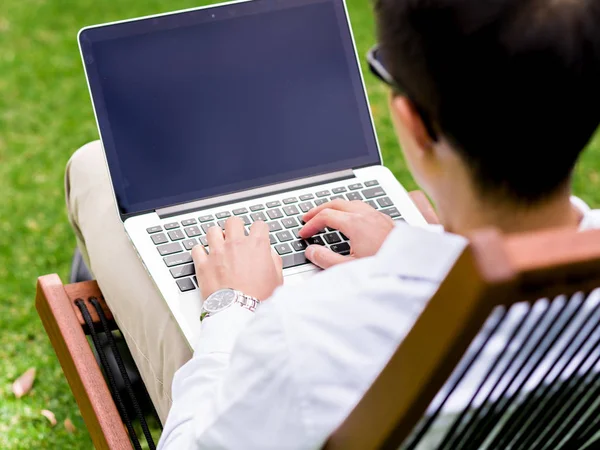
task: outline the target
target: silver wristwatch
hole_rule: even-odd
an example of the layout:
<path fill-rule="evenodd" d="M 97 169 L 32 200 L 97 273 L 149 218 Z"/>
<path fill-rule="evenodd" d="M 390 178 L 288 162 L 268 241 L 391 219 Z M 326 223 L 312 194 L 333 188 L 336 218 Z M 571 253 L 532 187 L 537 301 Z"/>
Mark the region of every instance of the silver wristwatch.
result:
<path fill-rule="evenodd" d="M 259 300 L 234 289 L 222 289 L 215 292 L 205 299 L 202 310 L 201 320 L 209 316 L 222 311 L 237 303 L 244 308 L 254 312 L 259 304 Z"/>

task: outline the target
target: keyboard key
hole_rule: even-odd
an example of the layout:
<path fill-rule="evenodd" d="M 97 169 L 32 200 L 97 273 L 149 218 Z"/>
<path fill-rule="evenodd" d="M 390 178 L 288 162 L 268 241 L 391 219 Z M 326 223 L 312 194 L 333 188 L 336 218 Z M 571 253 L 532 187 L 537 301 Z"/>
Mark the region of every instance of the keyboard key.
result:
<path fill-rule="evenodd" d="M 243 222 L 245 226 L 251 225 L 251 223 L 252 223 L 247 215 L 243 215 L 245 216 L 241 216 L 240 218 Z"/>
<path fill-rule="evenodd" d="M 202 225 L 201 227 L 205 234 L 208 232 L 208 228 L 209 229 L 216 226 L 216 223 L 214 222 L 210 222 L 212 223 L 207 223 Z"/>
<path fill-rule="evenodd" d="M 279 201 L 271 201 L 273 202 L 269 202 L 266 204 L 268 208 L 272 208 L 276 207 L 281 206 L 281 202 Z"/>
<path fill-rule="evenodd" d="M 177 254 L 163 258 L 163 260 L 167 266 L 167 267 L 171 267 L 179 265 L 191 263 L 192 259 L 191 254 L 186 252 L 186 253 Z"/>
<path fill-rule="evenodd" d="M 315 205 L 318 206 L 319 206 L 328 202 L 328 199 L 318 199 L 316 200 L 315 201 Z"/>
<path fill-rule="evenodd" d="M 380 183 L 376 180 L 373 180 L 365 182 L 365 186 L 368 187 L 378 186 L 379 184 Z"/>
<path fill-rule="evenodd" d="M 199 239 L 202 246 L 206 247 L 208 246 L 208 241 L 206 236 L 201 236 Z"/>
<path fill-rule="evenodd" d="M 304 213 L 308 212 L 310 209 L 314 208 L 314 205 L 312 204 L 313 203 L 308 201 L 306 202 L 301 203 L 297 206 L 299 206 L 300 210 Z"/>
<path fill-rule="evenodd" d="M 319 245 L 324 246 L 325 244 L 321 236 L 313 236 L 313 237 L 306 239 L 307 243 L 310 245 Z"/>
<path fill-rule="evenodd" d="M 197 289 L 196 288 L 191 278 L 185 278 L 183 279 L 177 280 L 177 284 L 181 292 L 187 292 L 193 290 Z"/>
<path fill-rule="evenodd" d="M 287 242 L 293 240 L 293 236 L 291 232 L 287 231 L 282 231 L 277 233 L 276 234 L 276 235 L 280 242 Z"/>
<path fill-rule="evenodd" d="M 327 190 L 324 190 L 316 192 L 316 196 L 320 198 L 325 197 L 331 195 L 330 191 Z"/>
<path fill-rule="evenodd" d="M 381 210 L 381 212 L 389 216 L 394 219 L 401 218 L 401 215 L 398 209 L 394 207 L 395 208 L 392 208 Z"/>
<path fill-rule="evenodd" d="M 299 240 L 291 243 L 292 248 L 297 251 L 303 251 L 307 248 L 308 244 L 304 241 L 303 240 Z"/>
<path fill-rule="evenodd" d="M 335 194 L 339 194 L 347 192 L 347 189 L 344 187 L 340 187 L 332 189 L 332 193 Z"/>
<path fill-rule="evenodd" d="M 283 200 L 283 202 L 286 206 L 287 205 L 299 202 L 297 201 L 299 200 L 295 197 L 291 197 Z"/>
<path fill-rule="evenodd" d="M 261 204 L 257 205 L 255 205 L 250 207 L 250 211 L 254 212 L 264 210 L 265 208 L 265 206 Z"/>
<path fill-rule="evenodd" d="M 193 226 L 191 227 L 185 228 L 184 231 L 186 232 L 187 236 L 191 238 L 192 237 L 198 236 L 202 234 L 202 232 L 198 226 Z"/>
<path fill-rule="evenodd" d="M 194 281 L 195 285 L 199 287 L 198 281 L 196 276 L 193 276 L 192 278 Z"/>
<path fill-rule="evenodd" d="M 393 202 L 388 198 L 390 197 L 385 197 L 377 199 L 377 203 L 383 208 L 385 208 L 393 206 Z"/>
<path fill-rule="evenodd" d="M 181 277 L 193 275 L 195 272 L 194 265 L 192 264 L 187 264 L 189 265 L 184 265 L 172 268 L 170 271 L 174 279 L 175 278 L 181 278 Z"/>
<path fill-rule="evenodd" d="M 160 226 L 157 226 L 148 228 L 147 229 L 146 231 L 150 234 L 156 233 L 162 231 L 162 227 Z"/>
<path fill-rule="evenodd" d="M 274 235 L 272 234 L 270 234 L 269 237 L 270 241 L 270 245 L 274 245 L 278 243 L 278 242 Z"/>
<path fill-rule="evenodd" d="M 164 233 L 159 233 L 161 234 L 156 234 L 151 236 L 151 238 L 155 245 L 159 245 L 162 244 L 169 242 L 169 241 Z"/>
<path fill-rule="evenodd" d="M 188 226 L 195 225 L 197 223 L 196 219 L 186 219 L 188 220 L 184 220 L 181 222 L 182 226 L 186 227 Z"/>
<path fill-rule="evenodd" d="M 342 195 L 335 195 L 330 198 L 331 201 L 338 199 L 345 200 L 345 197 Z"/>
<path fill-rule="evenodd" d="M 276 208 L 278 209 L 272 209 L 267 211 L 267 215 L 268 215 L 270 219 L 275 220 L 273 219 L 278 219 L 283 217 L 283 214 L 280 209 Z"/>
<path fill-rule="evenodd" d="M 264 212 L 260 212 L 258 213 L 254 213 L 250 215 L 252 219 L 254 222 L 258 221 L 262 221 L 267 222 L 268 220 Z"/>
<path fill-rule="evenodd" d="M 178 230 L 169 231 L 168 234 L 171 240 L 174 241 L 185 239 L 186 235 L 182 232 L 184 231 L 178 229 Z"/>
<path fill-rule="evenodd" d="M 275 222 L 269 222 L 268 224 L 269 228 L 269 232 L 274 232 L 279 231 L 283 229 L 281 225 L 278 221 L 273 221 Z"/>
<path fill-rule="evenodd" d="M 369 200 L 364 203 L 366 203 L 372 207 L 372 208 L 377 209 L 378 209 L 378 206 L 374 200 Z"/>
<path fill-rule="evenodd" d="M 185 249 L 187 250 L 191 250 L 194 246 L 198 244 L 198 241 L 195 239 L 187 239 L 182 242 L 182 243 Z"/>
<path fill-rule="evenodd" d="M 293 230 L 292 231 L 294 235 L 297 239 L 301 239 L 299 233 L 299 232 L 301 229 L 302 228 L 298 228 Z"/>
<path fill-rule="evenodd" d="M 227 212 L 219 212 L 221 213 L 217 213 L 216 216 L 217 219 L 223 219 L 231 217 L 231 213 Z"/>
<path fill-rule="evenodd" d="M 287 229 L 290 229 L 298 226 L 298 223 L 295 218 L 291 217 L 290 218 L 286 218 L 281 220 L 282 225 Z"/>
<path fill-rule="evenodd" d="M 217 223 L 222 230 L 224 231 L 225 229 L 225 225 L 226 221 L 225 220 L 221 220 L 217 222 Z"/>
<path fill-rule="evenodd" d="M 348 241 L 349 241 L 349 238 L 341 232 L 339 232 L 340 235 L 343 240 Z"/>
<path fill-rule="evenodd" d="M 237 216 L 240 215 L 246 214 L 248 213 L 248 209 L 246 208 L 238 208 L 233 210 L 233 214 Z"/>
<path fill-rule="evenodd" d="M 279 255 L 284 255 L 290 253 L 292 253 L 292 250 L 289 244 L 285 243 L 283 244 L 279 244 L 274 246 L 275 250 L 277 251 Z"/>
<path fill-rule="evenodd" d="M 294 205 L 290 206 L 287 206 L 283 208 L 283 210 L 287 216 L 294 216 L 299 214 L 300 212 L 296 206 Z"/>
<path fill-rule="evenodd" d="M 169 223 L 164 225 L 165 230 L 171 230 L 177 228 L 181 227 L 180 226 L 178 222 L 172 222 L 174 223 Z"/>
<path fill-rule="evenodd" d="M 158 252 L 162 256 L 164 256 L 180 252 L 182 251 L 182 247 L 181 247 L 180 243 L 176 242 L 157 247 Z"/>
<path fill-rule="evenodd" d="M 350 254 L 350 245 L 345 242 L 341 242 L 343 243 L 334 244 L 330 246 L 330 249 L 334 252 L 340 254 L 346 255 Z"/>
<path fill-rule="evenodd" d="M 304 253 L 295 253 L 293 254 L 289 254 L 282 257 L 283 269 L 294 267 L 305 264 L 309 262 L 306 257 Z"/>
<path fill-rule="evenodd" d="M 202 224 L 203 223 L 209 222 L 214 220 L 214 217 L 211 215 L 206 215 L 199 217 L 198 221 L 199 220 Z"/>
<path fill-rule="evenodd" d="M 299 197 L 300 201 L 306 201 L 314 199 L 314 195 L 312 194 L 305 194 L 300 196 Z"/>
<path fill-rule="evenodd" d="M 356 190 L 364 188 L 362 187 L 364 186 L 360 183 L 355 183 L 350 185 L 347 187 L 351 190 Z"/>
<path fill-rule="evenodd" d="M 369 199 L 386 195 L 385 191 L 380 187 L 374 187 L 374 188 L 363 190 L 362 193 L 366 199 Z"/>
<path fill-rule="evenodd" d="M 341 241 L 341 239 L 337 233 L 328 233 L 330 234 L 325 234 L 323 237 L 325 241 L 329 244 L 333 244 L 340 243 Z"/>
<path fill-rule="evenodd" d="M 348 200 L 350 201 L 361 200 L 363 199 L 360 193 L 358 192 L 351 192 L 346 195 Z"/>

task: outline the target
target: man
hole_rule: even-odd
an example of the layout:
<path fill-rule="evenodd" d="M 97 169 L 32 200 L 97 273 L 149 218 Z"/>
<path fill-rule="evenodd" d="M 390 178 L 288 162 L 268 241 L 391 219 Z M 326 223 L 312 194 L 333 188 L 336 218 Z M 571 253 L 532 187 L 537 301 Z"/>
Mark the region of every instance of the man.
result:
<path fill-rule="evenodd" d="M 600 227 L 600 214 L 570 196 L 570 177 L 576 161 L 600 122 L 600 5 L 593 0 L 376 0 L 380 48 L 374 55 L 382 63 L 381 76 L 391 85 L 390 112 L 412 174 L 434 202 L 448 234 L 399 225 L 361 203 L 333 202 L 309 211 L 301 235 L 307 237 L 325 226 L 339 229 L 351 239 L 352 255 L 344 258 L 320 247 L 308 247 L 306 256 L 325 270 L 301 286 L 281 288 L 281 263 L 270 254 L 266 225 L 257 222 L 246 238 L 241 221 L 233 217 L 226 224 L 225 236 L 217 226 L 208 233 L 210 256 L 198 246 L 192 251 L 204 297 L 224 288 L 232 288 L 264 301 L 255 313 L 234 305 L 203 320 L 195 355 L 174 375 L 173 403 L 161 441 L 162 448 L 318 448 L 341 423 L 384 366 L 465 245 L 464 234 L 491 225 L 507 233 L 563 226 L 584 228 Z M 112 208 L 109 185 L 95 144 L 76 153 L 66 175 L 71 218 L 85 254 L 117 317 L 163 418 L 169 407 L 168 383 L 177 367 L 189 357 L 181 338 L 125 239 L 114 245 L 101 239 L 108 227 L 118 227 L 118 219 L 103 215 Z"/>

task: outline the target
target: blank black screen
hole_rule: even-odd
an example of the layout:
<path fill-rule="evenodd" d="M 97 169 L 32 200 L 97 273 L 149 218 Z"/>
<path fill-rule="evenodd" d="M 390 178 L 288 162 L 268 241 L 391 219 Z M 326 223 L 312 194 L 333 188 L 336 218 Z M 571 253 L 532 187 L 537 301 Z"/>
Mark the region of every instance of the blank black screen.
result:
<path fill-rule="evenodd" d="M 124 215 L 317 174 L 377 163 L 379 157 L 342 0 L 256 0 L 251 2 L 177 14 L 85 30 L 80 38 L 94 102 L 119 208 Z"/>

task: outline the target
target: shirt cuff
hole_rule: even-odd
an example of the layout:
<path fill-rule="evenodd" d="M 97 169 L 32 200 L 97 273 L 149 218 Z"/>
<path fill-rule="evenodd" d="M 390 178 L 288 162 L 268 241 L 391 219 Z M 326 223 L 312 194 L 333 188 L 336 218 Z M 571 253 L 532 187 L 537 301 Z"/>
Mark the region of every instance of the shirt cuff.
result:
<path fill-rule="evenodd" d="M 247 309 L 236 303 L 225 310 L 214 314 L 205 318 L 201 323 L 200 332 L 198 333 L 197 342 L 195 346 L 195 354 L 222 353 L 231 353 L 231 352 L 239 334 L 247 325 L 250 320 L 254 317 L 255 313 Z"/>

